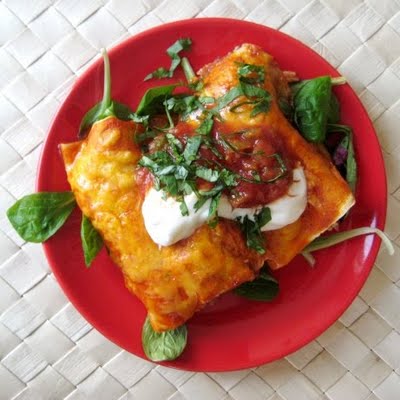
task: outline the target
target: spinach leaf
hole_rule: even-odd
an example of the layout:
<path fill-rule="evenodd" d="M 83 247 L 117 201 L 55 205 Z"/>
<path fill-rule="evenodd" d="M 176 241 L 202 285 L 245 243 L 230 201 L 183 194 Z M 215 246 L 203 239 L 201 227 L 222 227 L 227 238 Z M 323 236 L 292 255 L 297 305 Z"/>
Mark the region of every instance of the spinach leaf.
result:
<path fill-rule="evenodd" d="M 326 128 L 331 107 L 331 89 L 332 85 L 330 76 L 323 76 L 317 78 L 299 82 L 291 86 L 294 95 L 293 99 L 294 109 L 294 120 L 304 138 L 311 142 L 320 143 L 324 141 L 326 136 Z"/>
<path fill-rule="evenodd" d="M 142 344 L 144 352 L 149 359 L 156 362 L 173 360 L 179 357 L 185 349 L 187 341 L 187 329 L 185 325 L 183 325 L 173 330 L 170 330 L 160 333 L 154 331 L 151 325 L 148 317 L 146 317 L 142 331 Z"/>
<path fill-rule="evenodd" d="M 327 122 L 331 124 L 336 124 L 339 122 L 340 118 L 340 105 L 338 100 L 334 93 L 331 93 L 329 108 L 327 119 Z"/>
<path fill-rule="evenodd" d="M 177 86 L 176 84 L 171 84 L 173 85 L 168 85 L 156 87 L 151 88 L 146 91 L 141 100 L 136 111 L 136 115 L 141 116 L 154 114 L 164 109 L 164 104 L 165 99 L 169 97 Z"/>
<path fill-rule="evenodd" d="M 72 192 L 42 192 L 25 196 L 19 200 L 7 210 L 7 216 L 10 222 L 19 235 L 27 242 L 39 243 L 43 242 L 56 233 L 65 222 L 76 205 L 76 201 Z"/>
<path fill-rule="evenodd" d="M 105 49 L 102 49 L 103 60 L 104 64 L 104 78 L 103 99 L 89 110 L 84 116 L 80 124 L 78 136 L 81 140 L 87 132 L 87 131 L 94 123 L 110 116 L 114 116 L 122 120 L 127 120 L 131 119 L 132 110 L 127 105 L 111 100 L 111 78 L 109 57 Z"/>
<path fill-rule="evenodd" d="M 333 154 L 333 160 L 334 164 L 338 167 L 344 166 L 346 174 L 346 180 L 353 192 L 355 192 L 356 185 L 357 181 L 357 163 L 356 161 L 353 143 L 353 133 L 351 127 L 346 125 L 336 124 L 328 124 L 327 128 L 328 132 L 339 132 L 344 134 L 342 139 L 337 146 Z"/>
<path fill-rule="evenodd" d="M 171 59 L 171 64 L 169 70 L 163 67 L 159 67 L 154 71 L 146 76 L 144 79 L 146 81 L 153 78 L 171 78 L 175 70 L 179 65 L 181 63 L 181 59 L 179 55 L 181 51 L 189 49 L 191 46 L 192 42 L 190 38 L 180 38 L 173 44 L 168 48 L 166 52 Z"/>
<path fill-rule="evenodd" d="M 279 291 L 279 285 L 276 279 L 269 274 L 265 269 L 262 269 L 258 277 L 252 281 L 243 283 L 238 287 L 234 289 L 234 293 L 238 295 L 246 298 L 251 300 L 262 301 L 271 301 L 278 295 Z"/>
<path fill-rule="evenodd" d="M 82 248 L 83 248 L 85 263 L 88 268 L 94 259 L 103 247 L 103 241 L 101 236 L 93 226 L 89 218 L 82 214 L 81 233 Z"/>
<path fill-rule="evenodd" d="M 254 215 L 254 220 L 249 218 L 247 215 L 242 218 L 238 218 L 237 221 L 241 230 L 245 236 L 246 240 L 247 247 L 251 248 L 260 254 L 265 254 L 265 241 L 261 228 L 268 223 L 271 219 L 271 213 L 269 207 L 264 207 L 259 213 Z"/>

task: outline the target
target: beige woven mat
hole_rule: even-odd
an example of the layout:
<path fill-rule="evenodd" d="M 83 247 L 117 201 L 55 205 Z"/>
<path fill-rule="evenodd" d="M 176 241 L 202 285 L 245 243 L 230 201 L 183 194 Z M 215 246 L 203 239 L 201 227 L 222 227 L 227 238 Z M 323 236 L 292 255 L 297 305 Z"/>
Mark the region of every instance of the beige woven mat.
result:
<path fill-rule="evenodd" d="M 343 400 L 400 400 L 400 187 L 400 5 L 399 1 L 389 0 L 197 0 L 145 0 L 141 1 L 125 0 L 5 0 L 0 3 L 0 328 L 0 399 L 93 399 L 97 400 L 128 399 L 252 400 L 263 399 L 309 400 L 320 399 Z M 359 95 L 375 124 L 385 157 L 390 192 L 387 232 L 396 245 L 396 254 L 391 259 L 383 250 L 364 289 L 339 321 L 320 337 L 296 353 L 275 363 L 244 371 L 212 374 L 183 372 L 157 366 L 126 353 L 103 337 L 83 320 L 64 296 L 49 269 L 39 246 L 24 243 L 14 234 L 5 218 L 4 211 L 19 197 L 33 191 L 38 154 L 51 118 L 76 78 L 103 46 L 109 46 L 147 28 L 172 20 L 200 16 L 223 16 L 254 21 L 280 29 L 298 38 L 324 56 L 346 76 Z"/>

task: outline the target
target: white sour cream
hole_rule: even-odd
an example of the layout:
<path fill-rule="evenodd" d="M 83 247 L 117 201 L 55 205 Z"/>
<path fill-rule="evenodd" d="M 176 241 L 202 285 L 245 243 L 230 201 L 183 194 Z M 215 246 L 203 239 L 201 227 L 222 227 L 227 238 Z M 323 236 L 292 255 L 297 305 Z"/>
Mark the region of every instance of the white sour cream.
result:
<path fill-rule="evenodd" d="M 189 212 L 189 216 L 183 216 L 180 209 L 180 203 L 171 197 L 164 198 L 164 193 L 151 188 L 146 195 L 145 199 L 142 206 L 142 213 L 146 229 L 153 241 L 157 244 L 163 246 L 169 246 L 193 234 L 197 228 L 204 224 L 207 220 L 210 206 L 210 200 L 206 201 L 200 209 L 195 212 L 194 206 L 197 201 L 197 196 L 193 193 L 184 197 Z"/>
<path fill-rule="evenodd" d="M 209 199 L 199 210 L 195 212 L 194 207 L 198 197 L 193 193 L 184 197 L 189 211 L 189 216 L 182 216 L 180 209 L 180 203 L 171 197 L 163 198 L 163 192 L 151 188 L 146 195 L 142 208 L 142 212 L 146 229 L 153 241 L 159 245 L 164 246 L 169 246 L 193 234 L 193 232 L 207 221 L 210 203 Z M 289 188 L 288 193 L 272 202 L 261 207 L 243 208 L 233 208 L 229 202 L 226 196 L 222 196 L 218 208 L 218 215 L 223 218 L 234 220 L 237 218 L 242 218 L 247 217 L 254 220 L 254 215 L 258 213 L 262 207 L 269 207 L 271 212 L 271 220 L 260 229 L 263 231 L 276 230 L 294 222 L 299 218 L 306 208 L 307 202 L 307 185 L 305 176 L 302 168 L 297 168 L 293 170 L 293 182 Z"/>

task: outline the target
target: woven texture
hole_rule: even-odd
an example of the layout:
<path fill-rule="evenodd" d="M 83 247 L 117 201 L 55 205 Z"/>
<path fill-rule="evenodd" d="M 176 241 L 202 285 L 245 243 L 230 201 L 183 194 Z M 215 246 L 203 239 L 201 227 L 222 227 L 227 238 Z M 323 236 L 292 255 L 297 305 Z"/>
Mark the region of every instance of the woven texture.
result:
<path fill-rule="evenodd" d="M 322 399 L 339 400 L 399 400 L 400 393 L 400 101 L 400 2 L 392 0 L 196 0 L 145 0 L 141 1 L 119 0 L 5 0 L 0 2 L 0 326 L 0 399 L 66 399 L 70 400 L 157 399 L 223 400 L 233 399 L 310 400 Z M 319 338 L 285 359 L 253 369 L 229 373 L 193 373 L 167 369 L 142 360 L 120 349 L 101 335 L 82 318 L 64 296 L 47 265 L 40 246 L 25 243 L 14 233 L 5 217 L 4 211 L 18 198 L 33 191 L 37 163 L 44 137 L 52 117 L 78 75 L 86 68 L 101 47 L 110 46 L 139 31 L 173 20 L 201 16 L 221 16 L 250 20 L 282 30 L 299 39 L 317 51 L 344 74 L 360 97 L 375 125 L 383 151 L 387 170 L 389 195 L 387 233 L 394 243 L 396 253 L 392 258 L 382 249 L 372 273 L 360 294 L 341 318 Z"/>

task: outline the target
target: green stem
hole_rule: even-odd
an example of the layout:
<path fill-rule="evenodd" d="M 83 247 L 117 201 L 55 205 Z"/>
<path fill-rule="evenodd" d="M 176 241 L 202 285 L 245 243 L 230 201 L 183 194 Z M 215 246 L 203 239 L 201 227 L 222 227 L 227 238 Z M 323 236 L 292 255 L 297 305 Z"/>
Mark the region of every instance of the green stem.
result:
<path fill-rule="evenodd" d="M 372 233 L 376 234 L 381 238 L 383 243 L 386 247 L 390 255 L 394 255 L 394 248 L 390 240 L 380 229 L 371 227 L 362 227 L 343 232 L 339 232 L 325 237 L 320 237 L 316 239 L 305 248 L 304 252 L 308 253 L 322 249 L 327 248 L 347 240 L 358 236 Z"/>
<path fill-rule="evenodd" d="M 196 76 L 192 67 L 187 57 L 183 57 L 181 61 L 181 64 L 186 78 L 189 84 L 193 82 L 194 78 L 196 78 Z"/>
<path fill-rule="evenodd" d="M 335 77 L 331 78 L 331 82 L 332 86 L 341 85 L 345 84 L 346 82 L 347 84 L 347 81 L 345 77 L 341 76 L 337 77 Z"/>
<path fill-rule="evenodd" d="M 104 69 L 104 79 L 103 98 L 101 104 L 101 110 L 103 111 L 108 108 L 111 104 L 111 85 L 110 64 L 108 54 L 106 50 L 107 49 L 102 48 L 101 53 L 103 57 Z"/>

